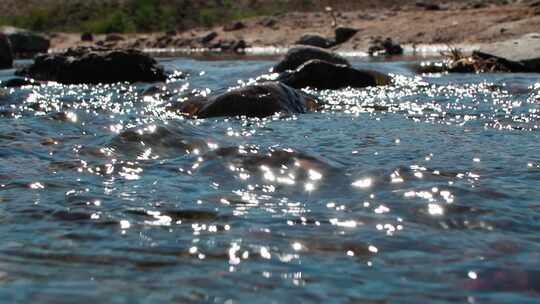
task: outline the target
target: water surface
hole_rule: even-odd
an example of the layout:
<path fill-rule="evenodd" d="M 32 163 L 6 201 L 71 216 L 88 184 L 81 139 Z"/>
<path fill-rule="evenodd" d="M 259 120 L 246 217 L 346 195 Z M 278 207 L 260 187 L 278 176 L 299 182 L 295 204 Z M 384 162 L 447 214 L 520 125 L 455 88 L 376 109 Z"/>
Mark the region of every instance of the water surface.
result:
<path fill-rule="evenodd" d="M 180 76 L 164 85 L 135 84 L 61 86 L 55 83 L 2 90 L 0 100 L 0 302 L 83 303 L 98 301 L 113 303 L 533 303 L 540 295 L 540 74 L 431 75 L 422 77 L 412 74 L 409 62 L 355 62 L 356 66 L 395 74 L 394 85 L 385 87 L 312 92 L 327 104 L 322 112 L 260 119 L 223 118 L 192 121 L 168 110 L 193 91 L 209 93 L 245 83 L 268 71 L 274 61 L 199 61 L 191 59 L 163 59 L 162 63 Z M 2 71 L 0 81 L 13 77 L 13 71 Z"/>

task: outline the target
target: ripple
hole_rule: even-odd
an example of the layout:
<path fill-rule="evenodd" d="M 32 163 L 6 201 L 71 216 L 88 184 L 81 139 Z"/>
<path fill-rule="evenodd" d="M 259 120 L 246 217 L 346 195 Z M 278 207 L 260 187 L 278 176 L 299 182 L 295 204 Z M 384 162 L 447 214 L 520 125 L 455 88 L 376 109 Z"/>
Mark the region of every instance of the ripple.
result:
<path fill-rule="evenodd" d="M 84 299 L 124 302 L 135 299 L 145 302 L 256 302 L 268 297 L 278 302 L 499 302 L 503 291 L 509 302 L 533 302 L 538 292 L 535 269 L 540 245 L 540 209 L 538 201 L 540 185 L 539 133 L 540 105 L 538 75 L 491 74 L 473 75 L 411 75 L 405 62 L 353 62 L 358 66 L 397 72 L 389 86 L 327 91 L 305 90 L 325 102 L 321 111 L 299 115 L 261 119 L 228 118 L 186 119 L 172 111 L 186 96 L 211 93 L 254 81 L 275 63 L 271 61 L 203 61 L 187 59 L 169 59 L 162 62 L 171 70 L 190 71 L 186 77 L 159 84 L 63 85 L 52 83 L 0 89 L 0 219 L 3 245 L 0 249 L 0 283 L 23 302 L 33 294 L 45 295 L 44 302 Z M 10 79 L 10 71 L 0 77 L 1 81 Z"/>

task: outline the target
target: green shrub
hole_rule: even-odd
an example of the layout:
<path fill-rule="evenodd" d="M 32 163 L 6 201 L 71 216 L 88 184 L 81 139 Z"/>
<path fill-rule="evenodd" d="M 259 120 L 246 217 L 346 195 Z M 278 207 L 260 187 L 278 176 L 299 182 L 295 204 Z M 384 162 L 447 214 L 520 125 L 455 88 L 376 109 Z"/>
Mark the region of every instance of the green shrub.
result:
<path fill-rule="evenodd" d="M 55 20 L 52 14 L 52 10 L 41 8 L 33 8 L 27 15 L 23 16 L 4 16 L 0 17 L 0 25 L 7 25 L 30 29 L 38 31 L 44 31 L 48 29 L 52 26 L 52 21 Z"/>
<path fill-rule="evenodd" d="M 198 21 L 204 26 L 210 27 L 219 22 L 221 18 L 220 18 L 218 9 L 212 8 L 204 8 L 206 9 L 201 9 L 199 12 Z"/>
<path fill-rule="evenodd" d="M 148 31 L 156 29 L 156 24 L 159 23 L 160 18 L 159 18 L 157 2 L 152 0 L 135 0 L 132 5 L 131 12 L 135 26 L 138 31 Z"/>
<path fill-rule="evenodd" d="M 288 11 L 289 0 L 279 0 L 269 1 L 262 5 L 246 5 L 247 1 L 229 0 L 212 1 L 200 0 L 128 0 L 119 4 L 115 2 L 99 1 L 88 1 L 83 3 L 76 1 L 57 0 L 45 6 L 29 9 L 24 15 L 16 16 L 0 16 L 0 25 L 11 25 L 39 31 L 61 31 L 76 32 L 87 31 L 95 33 L 164 31 L 178 27 L 187 28 L 194 26 L 204 26 L 208 27 L 231 22 L 235 20 L 257 16 L 281 13 Z M 311 6 L 312 0 L 297 0 L 302 1 L 303 5 Z"/>
<path fill-rule="evenodd" d="M 39 31 L 43 31 L 50 27 L 50 20 L 53 20 L 53 17 L 50 11 L 46 9 L 42 8 L 33 8 L 27 17 L 27 25 L 23 27 L 31 28 L 33 30 Z"/>
<path fill-rule="evenodd" d="M 135 24 L 132 19 L 127 16 L 124 12 L 120 11 L 116 11 L 102 19 L 97 19 L 91 20 L 87 22 L 81 26 L 83 30 L 96 33 L 118 33 L 135 32 L 136 28 Z"/>

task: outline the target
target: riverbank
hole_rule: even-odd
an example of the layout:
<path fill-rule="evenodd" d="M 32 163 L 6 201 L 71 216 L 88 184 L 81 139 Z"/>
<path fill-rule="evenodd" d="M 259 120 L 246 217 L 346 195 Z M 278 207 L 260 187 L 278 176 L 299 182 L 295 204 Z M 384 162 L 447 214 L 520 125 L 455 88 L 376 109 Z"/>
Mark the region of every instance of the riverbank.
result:
<path fill-rule="evenodd" d="M 277 16 L 255 17 L 242 20 L 233 26 L 228 24 L 212 27 L 199 27 L 180 32 L 136 33 L 117 35 L 113 38 L 109 35 L 94 35 L 93 41 L 81 41 L 81 33 L 51 33 L 51 49 L 64 49 L 76 46 L 97 44 L 113 47 L 129 47 L 141 49 L 193 49 L 202 48 L 206 45 L 218 45 L 222 43 L 235 43 L 240 42 L 253 50 L 264 50 L 275 52 L 295 44 L 305 33 L 314 33 L 333 40 L 335 26 L 343 26 L 358 29 L 357 33 L 348 41 L 333 47 L 336 51 L 366 53 L 371 42 L 376 37 L 389 37 L 408 47 L 409 50 L 424 45 L 455 46 L 468 46 L 485 45 L 518 38 L 526 34 L 537 32 L 540 27 L 540 3 L 528 1 L 499 5 L 493 4 L 485 5 L 465 3 L 455 3 L 438 5 L 434 7 L 428 7 L 416 4 L 351 11 L 317 12 L 294 12 Z M 214 38 L 207 37 L 208 33 L 215 33 Z"/>

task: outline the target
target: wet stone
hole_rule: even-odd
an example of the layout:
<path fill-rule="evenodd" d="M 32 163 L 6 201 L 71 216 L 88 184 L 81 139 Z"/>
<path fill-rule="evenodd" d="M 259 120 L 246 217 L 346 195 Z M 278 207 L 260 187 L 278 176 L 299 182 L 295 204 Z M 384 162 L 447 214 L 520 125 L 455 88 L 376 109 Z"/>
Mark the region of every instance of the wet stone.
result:
<path fill-rule="evenodd" d="M 23 86 L 34 85 L 39 84 L 35 80 L 26 78 L 22 78 L 16 77 L 17 78 L 12 78 L 5 81 L 2 81 L 1 86 L 4 87 L 8 88 L 19 87 Z"/>
<path fill-rule="evenodd" d="M 300 45 L 306 45 L 323 48 L 329 48 L 335 45 L 335 42 L 322 36 L 318 34 L 309 33 L 303 35 L 297 40 L 295 44 Z"/>
<path fill-rule="evenodd" d="M 379 72 L 362 70 L 355 69 L 345 65 L 338 65 L 319 60 L 310 60 L 299 67 L 294 71 L 282 74 L 278 80 L 292 87 L 297 89 L 309 87 L 317 89 L 338 89 L 348 87 L 358 88 L 381 85 L 386 85 L 390 83 L 390 77 Z"/>
<path fill-rule="evenodd" d="M 200 118 L 221 117 L 221 116 L 232 117 L 238 116 L 257 117 L 261 118 L 273 115 L 277 113 L 288 114 L 297 114 L 304 113 L 317 107 L 317 102 L 312 98 L 286 85 L 279 83 L 268 82 L 259 84 L 247 86 L 232 90 L 228 92 L 207 98 L 192 98 L 185 102 L 181 105 L 179 111 L 188 115 Z"/>
<path fill-rule="evenodd" d="M 294 70 L 306 62 L 313 59 L 317 59 L 331 63 L 336 64 L 341 64 L 349 66 L 349 62 L 341 56 L 335 53 L 325 50 L 321 48 L 306 46 L 298 46 L 290 49 L 284 56 L 276 65 L 273 70 L 279 73 L 288 70 Z"/>
<path fill-rule="evenodd" d="M 0 33 L 0 69 L 8 69 L 12 67 L 13 63 L 13 53 L 11 43 L 9 40 L 7 35 Z"/>
<path fill-rule="evenodd" d="M 346 42 L 359 32 L 359 29 L 347 27 L 339 27 L 335 29 L 335 36 L 336 44 L 340 44 Z"/>
<path fill-rule="evenodd" d="M 37 80 L 56 81 L 65 84 L 72 84 L 89 83 L 93 84 L 102 83 L 129 82 L 137 82 L 137 81 L 148 82 L 164 81 L 166 77 L 164 70 L 153 58 L 137 50 L 120 50 L 103 48 L 85 47 L 70 49 L 63 53 L 42 55 L 35 58 L 34 63 L 30 66 L 19 70 L 15 73 L 20 76 L 33 78 Z"/>

